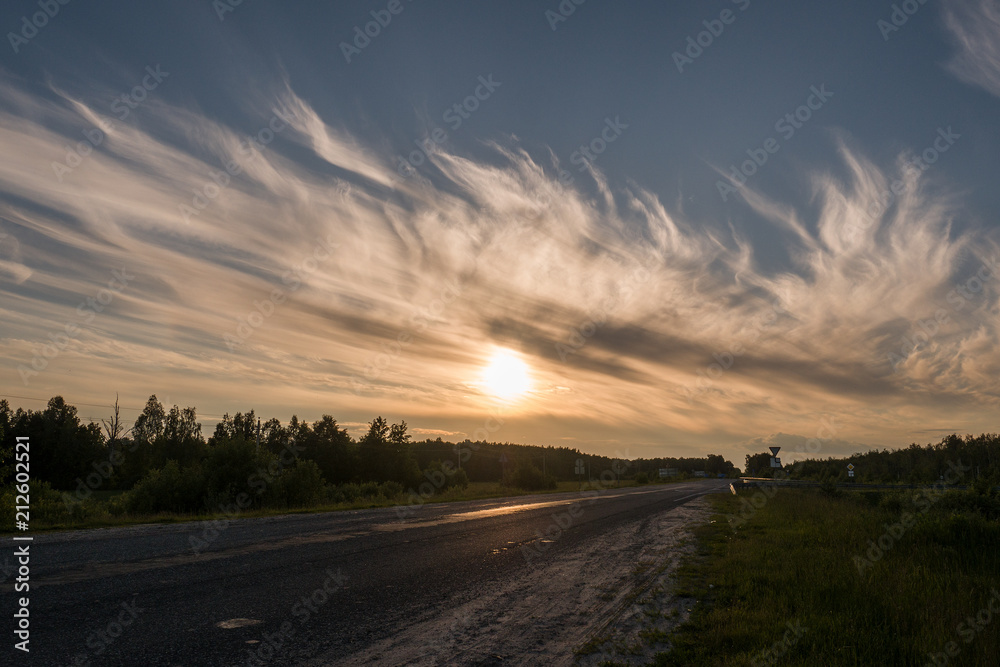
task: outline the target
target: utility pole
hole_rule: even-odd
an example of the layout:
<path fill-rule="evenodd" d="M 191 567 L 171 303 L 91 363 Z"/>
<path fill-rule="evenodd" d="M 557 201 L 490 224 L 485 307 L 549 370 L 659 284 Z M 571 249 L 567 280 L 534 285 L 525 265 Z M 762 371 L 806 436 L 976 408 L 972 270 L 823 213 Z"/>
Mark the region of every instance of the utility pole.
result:
<path fill-rule="evenodd" d="M 259 450 L 260 442 L 261 425 L 261 421 L 259 417 L 256 432 L 256 449 Z"/>

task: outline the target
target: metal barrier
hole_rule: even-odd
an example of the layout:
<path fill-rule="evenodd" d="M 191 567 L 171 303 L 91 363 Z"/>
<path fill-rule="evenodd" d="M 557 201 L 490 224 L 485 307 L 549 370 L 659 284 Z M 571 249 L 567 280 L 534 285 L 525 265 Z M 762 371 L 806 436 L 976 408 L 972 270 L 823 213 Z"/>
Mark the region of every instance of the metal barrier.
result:
<path fill-rule="evenodd" d="M 822 486 L 820 482 L 809 480 L 799 480 L 764 478 L 754 478 L 742 477 L 730 484 L 730 491 L 735 495 L 740 490 L 757 487 L 763 485 L 808 488 L 814 488 Z M 847 482 L 834 484 L 836 488 L 842 489 L 867 490 L 897 490 L 931 488 L 939 484 L 875 484 Z M 948 489 L 963 490 L 969 489 L 967 485 L 950 485 L 940 484 Z"/>

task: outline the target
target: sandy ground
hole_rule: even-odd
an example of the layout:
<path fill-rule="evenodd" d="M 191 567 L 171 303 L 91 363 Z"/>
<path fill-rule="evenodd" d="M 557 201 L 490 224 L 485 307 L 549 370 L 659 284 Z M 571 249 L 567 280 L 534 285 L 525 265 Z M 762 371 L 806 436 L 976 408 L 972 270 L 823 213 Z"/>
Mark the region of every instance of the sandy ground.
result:
<path fill-rule="evenodd" d="M 691 551 L 689 527 L 706 520 L 710 512 L 705 498 L 697 498 L 682 506 L 605 532 L 599 537 L 525 568 L 525 575 L 511 582 L 474 589 L 447 612 L 416 618 L 400 628 L 395 635 L 350 658 L 351 664 L 400 665 L 597 665 L 608 659 L 642 665 L 663 646 L 648 646 L 637 636 L 641 629 L 669 630 L 687 618 L 692 601 L 673 599 L 671 575 L 682 558 Z"/>

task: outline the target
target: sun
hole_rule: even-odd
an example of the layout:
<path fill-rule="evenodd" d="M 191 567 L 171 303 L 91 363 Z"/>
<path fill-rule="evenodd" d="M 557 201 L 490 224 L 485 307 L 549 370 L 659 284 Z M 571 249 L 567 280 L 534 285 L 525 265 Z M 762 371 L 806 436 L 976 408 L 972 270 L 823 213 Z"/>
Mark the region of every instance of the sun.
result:
<path fill-rule="evenodd" d="M 494 353 L 483 373 L 483 383 L 486 390 L 498 398 L 505 400 L 511 400 L 519 398 L 529 391 L 531 387 L 531 382 L 528 365 L 513 351 L 502 349 Z"/>

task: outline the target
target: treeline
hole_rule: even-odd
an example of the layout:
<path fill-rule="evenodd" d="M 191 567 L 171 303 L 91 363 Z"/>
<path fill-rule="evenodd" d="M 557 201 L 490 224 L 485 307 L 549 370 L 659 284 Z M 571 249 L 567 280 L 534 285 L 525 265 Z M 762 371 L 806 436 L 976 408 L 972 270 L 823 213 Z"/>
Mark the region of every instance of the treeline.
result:
<path fill-rule="evenodd" d="M 886 449 L 854 454 L 848 457 L 802 460 L 783 467 L 789 478 L 839 482 L 849 481 L 847 465 L 854 464 L 854 481 L 868 483 L 935 483 L 943 478 L 957 480 L 957 484 L 972 484 L 974 480 L 985 480 L 994 484 L 1000 483 L 1000 434 L 967 435 L 963 438 L 954 433 L 945 437 L 938 443 L 921 446 L 915 443 L 906 448 L 891 450 Z M 748 471 L 753 470 L 757 476 L 771 476 L 773 470 L 769 468 L 770 453 L 747 455 L 746 465 Z"/>
<path fill-rule="evenodd" d="M 735 475 L 735 468 L 721 457 L 644 459 L 627 461 L 583 453 L 573 449 L 466 440 L 452 443 L 439 439 L 413 442 L 405 421 L 394 425 L 376 416 L 365 435 L 355 440 L 328 414 L 310 424 L 294 416 L 285 424 L 274 418 L 262 420 L 252 411 L 225 416 L 206 439 L 194 408 L 165 407 L 153 394 L 130 429 L 125 425 L 116 406 L 101 424 L 81 422 L 76 408 L 57 395 L 40 411 L 12 409 L 6 400 L 0 402 L 0 441 L 5 465 L 9 461 L 16 436 L 28 436 L 31 444 L 31 477 L 58 492 L 66 505 L 85 502 L 97 492 L 122 491 L 117 509 L 124 512 L 210 511 L 243 498 L 249 506 L 299 506 L 325 502 L 350 501 L 365 494 L 392 497 L 416 493 L 422 498 L 471 482 L 497 482 L 529 490 L 554 489 L 558 481 L 655 477 L 657 468 L 676 468 L 684 474 L 698 470 Z M 4 482 L 8 482 L 12 470 L 4 466 Z"/>

